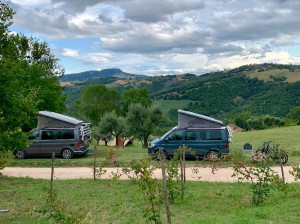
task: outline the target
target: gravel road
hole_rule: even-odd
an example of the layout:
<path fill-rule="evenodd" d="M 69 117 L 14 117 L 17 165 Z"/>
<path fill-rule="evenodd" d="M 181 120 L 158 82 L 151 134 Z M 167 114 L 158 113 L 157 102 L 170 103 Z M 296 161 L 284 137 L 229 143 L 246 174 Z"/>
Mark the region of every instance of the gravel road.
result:
<path fill-rule="evenodd" d="M 220 168 L 213 174 L 211 168 L 198 168 L 198 173 L 190 167 L 186 168 L 186 169 L 186 179 L 189 180 L 200 181 L 223 182 L 237 182 L 237 177 L 232 177 L 233 172 L 233 168 Z M 11 177 L 28 177 L 36 179 L 50 179 L 51 173 L 51 168 L 35 168 L 13 167 L 6 167 L 4 170 L 0 171 L 2 174 Z M 70 168 L 55 168 L 54 173 L 54 179 L 70 179 L 89 178 L 93 178 L 93 172 L 92 168 L 84 167 L 74 167 Z M 104 168 L 107 172 L 101 176 L 101 179 L 109 179 L 113 177 L 113 173 L 117 173 L 121 174 L 120 179 L 128 179 L 128 175 L 122 174 L 122 168 Z M 288 172 L 292 168 L 289 166 L 284 166 L 284 173 L 286 182 L 294 182 L 294 177 Z M 161 170 L 157 170 L 154 172 L 154 176 L 159 179 L 161 178 Z M 281 176 L 281 171 L 280 167 L 273 167 L 271 168 Z"/>

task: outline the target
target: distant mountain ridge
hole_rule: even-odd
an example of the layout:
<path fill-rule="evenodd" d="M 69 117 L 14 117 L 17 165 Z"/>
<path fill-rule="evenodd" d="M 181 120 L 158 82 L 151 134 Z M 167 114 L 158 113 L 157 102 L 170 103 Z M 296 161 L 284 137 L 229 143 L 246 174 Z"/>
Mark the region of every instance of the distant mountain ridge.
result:
<path fill-rule="evenodd" d="M 62 82 L 84 81 L 94 78 L 106 78 L 110 77 L 123 78 L 143 77 L 143 75 L 140 75 L 123 72 L 121 69 L 116 68 L 112 68 L 110 69 L 105 69 L 100 71 L 94 70 L 96 71 L 88 71 L 77 73 L 67 74 L 61 77 L 59 77 L 59 81 Z"/>

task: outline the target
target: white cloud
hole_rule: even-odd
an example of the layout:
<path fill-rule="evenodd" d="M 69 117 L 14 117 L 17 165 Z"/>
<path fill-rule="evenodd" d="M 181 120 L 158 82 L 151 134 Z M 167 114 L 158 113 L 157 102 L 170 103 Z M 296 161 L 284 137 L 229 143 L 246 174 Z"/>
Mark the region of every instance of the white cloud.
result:
<path fill-rule="evenodd" d="M 75 50 L 70 49 L 66 48 L 64 48 L 63 51 L 62 55 L 68 57 L 78 57 L 79 55 L 77 51 Z"/>
<path fill-rule="evenodd" d="M 51 0 L 37 0 L 39 1 L 35 0 L 10 0 L 10 2 L 11 2 L 18 5 L 22 5 L 22 7 L 30 9 L 30 8 L 35 7 L 43 6 L 51 4 Z"/>
<path fill-rule="evenodd" d="M 107 63 L 111 60 L 108 59 L 112 57 L 112 55 L 108 53 L 90 53 L 92 54 L 88 54 L 84 55 L 81 57 L 83 61 L 87 62 L 85 63 L 100 64 Z"/>
<path fill-rule="evenodd" d="M 299 12 L 300 8 L 300 0 L 279 1 L 269 0 L 262 1 L 256 0 L 251 1 L 181 0 L 90 0 L 84 1 L 64 0 L 12 0 L 7 2 L 15 9 L 14 28 L 24 30 L 51 42 L 71 39 L 74 44 L 77 40 L 86 38 L 87 42 L 81 41 L 79 51 L 77 46 L 64 46 L 59 50 L 64 57 L 73 58 L 91 66 L 101 66 L 126 68 L 132 71 L 143 71 L 152 73 L 161 70 L 165 72 L 194 71 L 202 72 L 211 69 L 231 68 L 249 63 L 273 62 L 280 63 L 295 63 L 300 64 L 299 58 L 291 55 L 300 55 L 296 53 L 291 54 L 287 49 L 294 47 L 299 50 L 299 42 L 300 32 L 299 28 L 300 20 Z M 88 42 L 93 38 L 97 38 L 100 43 Z M 88 52 L 89 48 L 94 53 Z"/>

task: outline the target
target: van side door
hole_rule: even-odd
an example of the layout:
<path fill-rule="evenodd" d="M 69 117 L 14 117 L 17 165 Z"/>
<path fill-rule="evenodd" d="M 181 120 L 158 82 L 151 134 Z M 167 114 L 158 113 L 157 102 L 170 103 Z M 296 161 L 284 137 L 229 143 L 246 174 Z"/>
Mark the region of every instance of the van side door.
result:
<path fill-rule="evenodd" d="M 205 131 L 201 130 L 185 130 L 185 132 L 183 144 L 185 145 L 195 153 L 195 156 L 201 157 L 205 155 L 207 146 L 205 142 L 203 140 L 203 136 L 205 135 Z M 191 154 L 187 154 L 188 157 Z"/>
<path fill-rule="evenodd" d="M 61 149 L 61 144 L 59 140 L 58 139 L 58 131 L 56 130 L 48 130 L 46 129 L 41 131 L 41 138 L 39 150 L 40 154 L 45 155 L 51 155 L 53 152 L 57 154 L 60 153 Z"/>

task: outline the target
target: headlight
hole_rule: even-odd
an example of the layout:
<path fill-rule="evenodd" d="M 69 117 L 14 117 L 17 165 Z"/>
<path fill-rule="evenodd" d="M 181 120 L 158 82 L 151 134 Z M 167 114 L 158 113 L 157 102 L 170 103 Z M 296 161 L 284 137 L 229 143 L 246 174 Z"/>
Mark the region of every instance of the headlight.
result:
<path fill-rule="evenodd" d="M 152 143 L 149 143 L 149 147 L 152 148 L 156 145 Z"/>

